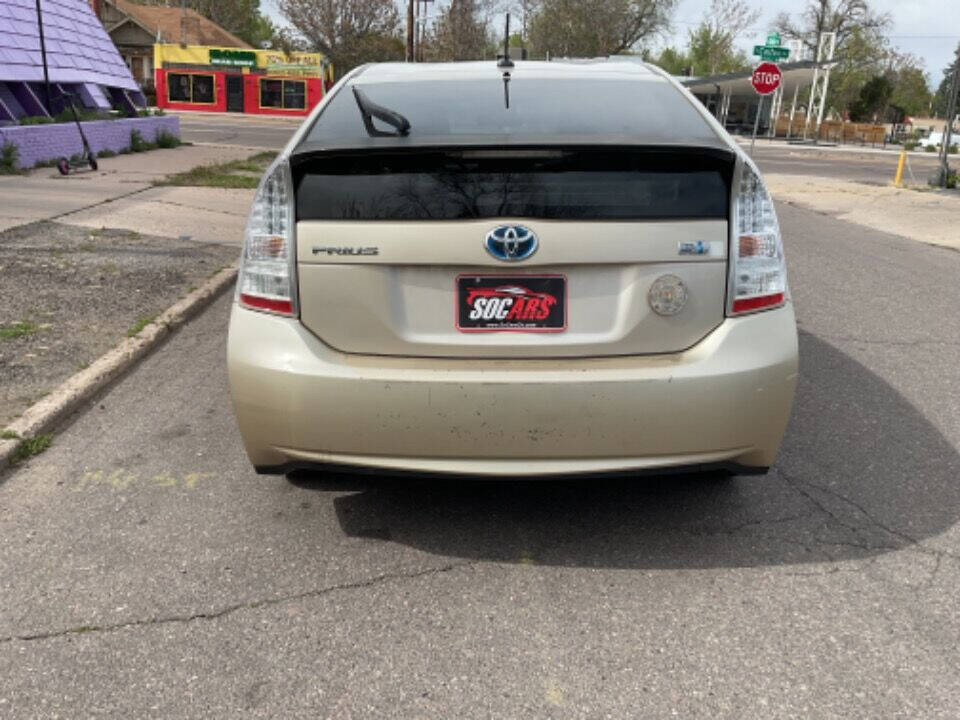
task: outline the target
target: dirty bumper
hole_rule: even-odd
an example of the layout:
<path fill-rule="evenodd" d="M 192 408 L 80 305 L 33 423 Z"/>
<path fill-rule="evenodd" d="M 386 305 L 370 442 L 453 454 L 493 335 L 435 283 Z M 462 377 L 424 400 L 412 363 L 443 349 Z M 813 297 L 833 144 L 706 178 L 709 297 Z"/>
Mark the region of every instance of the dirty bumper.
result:
<path fill-rule="evenodd" d="M 793 308 L 785 308 L 726 321 L 697 345 L 682 353 L 655 356 L 538 360 L 467 360 L 380 357 L 339 353 L 322 342 L 298 322 L 234 307 L 232 313 L 244 313 L 243 322 L 232 322 L 228 350 L 231 392 L 249 458 L 260 470 L 280 470 L 296 466 L 338 464 L 406 471 L 506 476 L 627 471 L 724 463 L 762 469 L 773 462 L 788 419 L 796 383 L 797 345 Z"/>

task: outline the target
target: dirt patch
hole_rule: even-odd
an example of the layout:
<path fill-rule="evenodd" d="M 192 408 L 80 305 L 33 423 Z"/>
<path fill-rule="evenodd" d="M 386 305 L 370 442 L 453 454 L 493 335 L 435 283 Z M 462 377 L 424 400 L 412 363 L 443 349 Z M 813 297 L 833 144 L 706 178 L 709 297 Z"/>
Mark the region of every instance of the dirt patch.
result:
<path fill-rule="evenodd" d="M 44 221 L 0 232 L 0 327 L 0 429 L 20 414 L 23 410 L 125 338 L 130 331 L 145 324 L 215 272 L 236 262 L 238 251 L 234 248 L 108 229 L 98 230 Z"/>

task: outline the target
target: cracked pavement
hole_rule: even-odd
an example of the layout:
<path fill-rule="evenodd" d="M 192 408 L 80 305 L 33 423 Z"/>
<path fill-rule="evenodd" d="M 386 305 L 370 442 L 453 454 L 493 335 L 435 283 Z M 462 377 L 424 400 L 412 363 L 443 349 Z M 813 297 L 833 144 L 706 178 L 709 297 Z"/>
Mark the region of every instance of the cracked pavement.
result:
<path fill-rule="evenodd" d="M 960 253 L 904 240 L 792 206 L 779 206 L 801 334 L 801 379 L 795 411 L 779 460 L 768 475 L 720 482 L 692 477 L 560 482 L 454 482 L 301 474 L 289 479 L 254 476 L 243 453 L 229 406 L 224 366 L 228 296 L 215 304 L 58 433 L 51 449 L 0 479 L 0 717 L 499 717 L 955 717 L 960 688 L 958 591 L 960 587 L 960 371 L 955 346 L 960 340 Z"/>

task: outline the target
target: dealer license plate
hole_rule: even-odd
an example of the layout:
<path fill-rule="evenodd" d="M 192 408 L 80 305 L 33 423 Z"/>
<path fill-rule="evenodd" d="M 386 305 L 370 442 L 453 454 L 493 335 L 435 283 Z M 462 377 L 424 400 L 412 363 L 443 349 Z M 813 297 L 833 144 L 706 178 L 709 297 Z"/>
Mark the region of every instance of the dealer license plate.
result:
<path fill-rule="evenodd" d="M 456 278 L 456 293 L 457 297 L 456 328 L 464 332 L 484 332 L 501 331 L 524 332 L 561 332 L 567 328 L 567 317 L 566 276 L 554 275 L 461 275 Z"/>

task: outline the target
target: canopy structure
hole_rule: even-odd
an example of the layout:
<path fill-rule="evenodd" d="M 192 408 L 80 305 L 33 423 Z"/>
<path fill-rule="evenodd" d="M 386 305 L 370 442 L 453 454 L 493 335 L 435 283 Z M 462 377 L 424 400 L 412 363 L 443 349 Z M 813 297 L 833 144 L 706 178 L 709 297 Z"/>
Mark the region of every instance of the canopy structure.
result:
<path fill-rule="evenodd" d="M 49 116 L 63 107 L 63 95 L 68 92 L 76 95 L 86 107 L 107 109 L 117 105 L 131 111 L 146 101 L 125 63 L 86 0 L 40 0 L 52 108 L 47 106 L 36 0 L 1 0 L 0 5 L 0 122 L 15 122 L 24 116 Z"/>
<path fill-rule="evenodd" d="M 782 74 L 781 84 L 777 90 L 764 98 L 761 107 L 761 97 L 755 92 L 751 83 L 752 70 L 704 77 L 687 77 L 679 79 L 718 119 L 726 127 L 733 132 L 752 131 L 757 112 L 761 113 L 760 122 L 760 132 L 772 135 L 776 129 L 776 121 L 784 111 L 793 119 L 797 109 L 796 100 L 801 90 L 812 87 L 824 71 L 812 60 L 779 64 Z M 810 106 L 808 115 L 816 126 L 823 115 L 819 108 Z M 798 134 L 803 132 L 803 126 L 809 124 L 803 119 L 791 130 Z"/>

